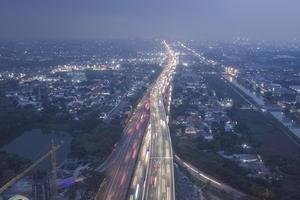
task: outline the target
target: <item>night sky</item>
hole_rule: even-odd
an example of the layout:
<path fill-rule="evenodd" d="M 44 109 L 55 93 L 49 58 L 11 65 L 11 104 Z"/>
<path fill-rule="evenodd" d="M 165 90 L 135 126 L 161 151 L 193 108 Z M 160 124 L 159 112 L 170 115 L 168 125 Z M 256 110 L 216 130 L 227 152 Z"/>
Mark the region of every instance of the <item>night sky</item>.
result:
<path fill-rule="evenodd" d="M 239 36 L 255 39 L 280 40 L 287 40 L 300 39 L 300 0 L 0 0 L 0 39 L 90 39 L 123 38 L 152 38 L 156 37 L 174 39 L 192 39 L 199 40 L 222 39 L 228 39 Z"/>

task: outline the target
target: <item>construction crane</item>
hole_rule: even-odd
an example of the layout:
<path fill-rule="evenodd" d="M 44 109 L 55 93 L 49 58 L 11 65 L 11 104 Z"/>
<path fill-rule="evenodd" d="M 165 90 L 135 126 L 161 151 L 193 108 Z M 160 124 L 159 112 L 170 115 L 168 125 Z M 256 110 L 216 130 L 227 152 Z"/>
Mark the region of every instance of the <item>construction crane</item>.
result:
<path fill-rule="evenodd" d="M 55 145 L 54 141 L 52 140 L 51 144 L 51 148 L 47 153 L 42 156 L 36 161 L 27 168 L 22 172 L 13 178 L 8 182 L 0 188 L 0 194 L 10 187 L 23 177 L 30 171 L 38 165 L 47 158 L 49 157 L 47 156 L 51 156 L 51 164 L 52 168 L 51 175 L 50 183 L 51 195 L 51 199 L 54 200 L 56 199 L 57 190 L 56 183 L 56 174 L 57 176 L 56 167 L 56 151 L 63 146 L 63 142 L 58 143 L 60 144 Z"/>

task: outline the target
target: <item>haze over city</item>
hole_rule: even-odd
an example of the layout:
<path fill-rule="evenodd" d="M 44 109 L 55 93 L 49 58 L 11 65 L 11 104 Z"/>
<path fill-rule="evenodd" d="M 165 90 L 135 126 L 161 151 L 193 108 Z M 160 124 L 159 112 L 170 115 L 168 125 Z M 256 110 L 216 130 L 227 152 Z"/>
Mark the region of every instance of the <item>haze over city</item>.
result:
<path fill-rule="evenodd" d="M 125 38 L 163 38 L 205 40 L 213 40 L 230 39 L 238 37 L 248 37 L 253 39 L 276 40 L 288 40 L 299 39 L 300 31 L 299 12 L 300 2 L 296 0 L 189 0 L 185 1 L 179 0 L 153 0 L 149 1 L 143 0 L 103 0 L 99 1 L 93 0 L 82 1 L 78 0 L 63 0 L 39 1 L 31 0 L 27 1 L 9 0 L 4 0 L 0 2 L 0 38 L 19 39 L 105 39 L 112 38 L 116 39 Z"/>
<path fill-rule="evenodd" d="M 0 200 L 297 200 L 300 196 L 300 13 L 300 0 L 47 0 L 0 0 Z"/>

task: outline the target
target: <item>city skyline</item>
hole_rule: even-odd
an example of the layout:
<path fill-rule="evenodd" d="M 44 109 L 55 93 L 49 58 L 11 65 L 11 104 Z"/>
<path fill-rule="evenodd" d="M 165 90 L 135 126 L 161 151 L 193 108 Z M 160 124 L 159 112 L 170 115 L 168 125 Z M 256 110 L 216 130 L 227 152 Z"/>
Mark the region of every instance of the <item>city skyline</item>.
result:
<path fill-rule="evenodd" d="M 64 199 L 107 200 L 297 200 L 300 195 L 300 72 L 300 0 L 93 0 L 50 0 L 46 1 L 30 0 L 23 1 L 11 0 L 1 0 L 0 6 L 0 200 L 60 200 Z"/>

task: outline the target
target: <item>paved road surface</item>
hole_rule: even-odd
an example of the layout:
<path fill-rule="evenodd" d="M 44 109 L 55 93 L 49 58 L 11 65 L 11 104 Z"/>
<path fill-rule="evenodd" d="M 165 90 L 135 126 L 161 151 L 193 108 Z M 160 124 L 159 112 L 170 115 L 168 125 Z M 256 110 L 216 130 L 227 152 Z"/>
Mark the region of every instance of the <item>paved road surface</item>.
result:
<path fill-rule="evenodd" d="M 106 168 L 106 178 L 103 185 L 101 186 L 95 199 L 120 200 L 125 199 L 130 181 L 132 172 L 133 172 L 140 146 L 143 136 L 149 120 L 149 110 L 148 95 L 146 94 L 141 101 L 137 107 L 131 119 L 129 120 L 128 125 L 121 140 L 113 153 L 105 164 Z M 99 167 L 102 171 L 103 166 Z"/>

